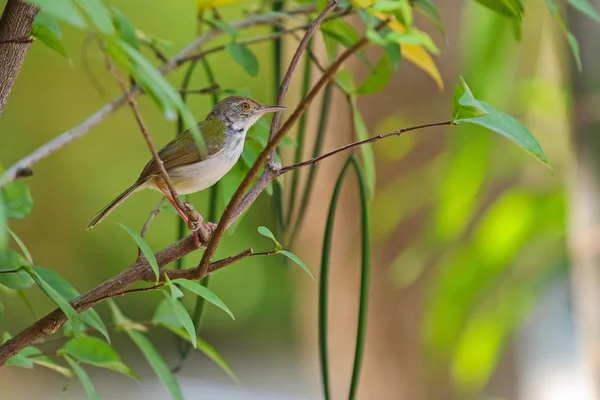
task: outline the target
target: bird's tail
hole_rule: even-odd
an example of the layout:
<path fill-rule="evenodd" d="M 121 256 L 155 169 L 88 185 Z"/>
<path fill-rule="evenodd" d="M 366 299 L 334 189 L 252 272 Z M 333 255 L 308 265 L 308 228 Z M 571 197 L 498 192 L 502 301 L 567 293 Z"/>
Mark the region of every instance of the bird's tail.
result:
<path fill-rule="evenodd" d="M 140 183 L 136 183 L 127 189 L 116 198 L 112 202 L 102 209 L 92 217 L 92 219 L 87 228 L 88 230 L 91 229 L 106 218 L 110 212 L 111 212 L 117 207 L 137 189 Z"/>

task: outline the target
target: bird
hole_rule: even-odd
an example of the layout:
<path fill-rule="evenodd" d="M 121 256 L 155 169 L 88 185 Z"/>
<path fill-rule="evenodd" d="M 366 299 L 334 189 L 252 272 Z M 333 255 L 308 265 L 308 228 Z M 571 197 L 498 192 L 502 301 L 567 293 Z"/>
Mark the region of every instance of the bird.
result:
<path fill-rule="evenodd" d="M 205 142 L 207 152 L 207 156 L 202 158 L 191 130 L 189 129 L 180 134 L 158 151 L 160 157 L 177 193 L 182 195 L 198 192 L 210 187 L 220 180 L 238 161 L 242 153 L 247 132 L 252 125 L 266 113 L 284 111 L 285 106 L 266 106 L 248 97 L 240 96 L 229 96 L 216 104 L 206 118 L 197 124 Z M 133 193 L 145 189 L 160 190 L 174 207 L 191 229 L 190 223 L 184 213 L 178 208 L 153 157 L 145 166 L 135 183 L 128 188 L 92 217 L 87 229 L 91 229 L 101 222 Z"/>

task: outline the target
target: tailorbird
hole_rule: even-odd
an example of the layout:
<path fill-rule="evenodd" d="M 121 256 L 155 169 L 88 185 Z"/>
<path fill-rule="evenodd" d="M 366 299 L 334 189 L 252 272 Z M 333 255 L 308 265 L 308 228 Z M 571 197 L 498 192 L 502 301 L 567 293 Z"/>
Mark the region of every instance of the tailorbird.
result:
<path fill-rule="evenodd" d="M 183 132 L 161 149 L 158 153 L 171 180 L 178 194 L 187 194 L 201 191 L 211 186 L 221 179 L 238 161 L 242 153 L 247 130 L 265 113 L 286 110 L 281 106 L 264 106 L 250 98 L 238 96 L 230 96 L 219 102 L 205 119 L 197 124 L 206 144 L 207 154 L 206 158 L 201 158 L 193 136 L 190 130 Z M 87 228 L 92 229 L 134 192 L 148 188 L 161 191 L 190 227 L 188 219 L 176 205 L 154 159 L 151 159 L 145 166 L 136 182 L 95 215 Z"/>

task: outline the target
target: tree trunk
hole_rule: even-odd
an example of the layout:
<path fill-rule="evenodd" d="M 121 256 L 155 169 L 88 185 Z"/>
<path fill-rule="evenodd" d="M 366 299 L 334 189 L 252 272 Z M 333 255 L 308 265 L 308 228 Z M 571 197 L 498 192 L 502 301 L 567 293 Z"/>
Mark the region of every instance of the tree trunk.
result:
<path fill-rule="evenodd" d="M 9 0 L 0 19 L 0 117 L 5 107 L 9 95 L 31 45 L 31 40 L 30 35 L 35 16 L 39 10 L 36 6 L 25 2 L 21 0 Z"/>

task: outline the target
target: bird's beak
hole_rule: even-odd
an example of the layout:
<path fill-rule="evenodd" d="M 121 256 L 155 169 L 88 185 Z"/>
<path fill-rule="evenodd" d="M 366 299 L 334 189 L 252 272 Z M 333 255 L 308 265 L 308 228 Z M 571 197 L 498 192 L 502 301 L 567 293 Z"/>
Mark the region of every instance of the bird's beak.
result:
<path fill-rule="evenodd" d="M 283 111 L 287 109 L 286 107 L 280 106 L 274 105 L 276 106 L 262 106 L 257 110 L 260 115 L 270 112 L 276 112 Z"/>

